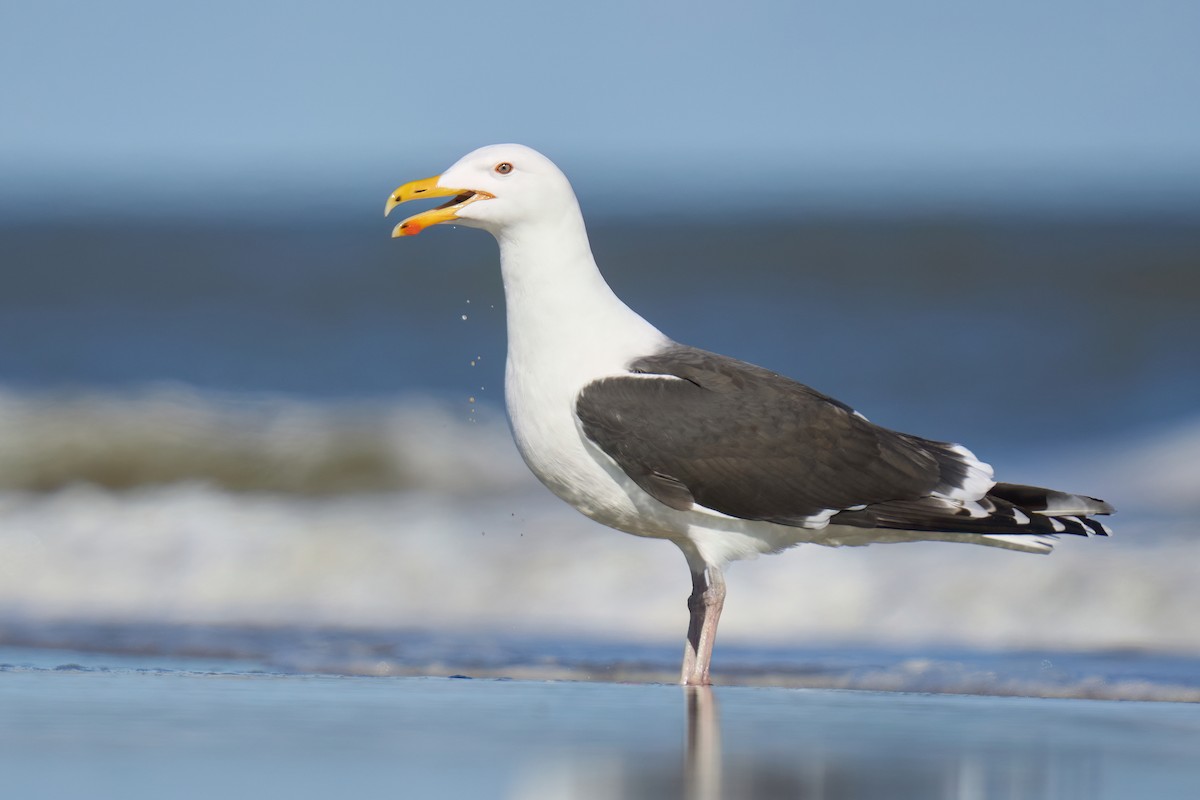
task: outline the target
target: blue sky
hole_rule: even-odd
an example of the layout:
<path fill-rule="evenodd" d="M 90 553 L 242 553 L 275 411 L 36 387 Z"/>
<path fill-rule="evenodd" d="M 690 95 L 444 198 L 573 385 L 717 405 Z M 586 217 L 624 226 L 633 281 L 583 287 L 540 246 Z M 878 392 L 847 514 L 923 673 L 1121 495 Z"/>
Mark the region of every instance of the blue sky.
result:
<path fill-rule="evenodd" d="M 0 58 L 4 123 L 0 127 L 0 169 L 10 177 L 1 193 L 56 192 L 72 186 L 82 202 L 115 192 L 174 194 L 186 183 L 195 192 L 256 193 L 265 184 L 349 187 L 379 176 L 382 185 L 438 171 L 468 149 L 498 141 L 523 141 L 547 152 L 569 171 L 612 190 L 639 177 L 703 190 L 715 180 L 731 192 L 803 178 L 872 186 L 921 181 L 969 187 L 972 181 L 1059 171 L 1117 185 L 1168 183 L 1196 185 L 1200 172 L 1200 3 L 1021 2 L 689 3 L 375 2 L 344 3 L 124 0 L 89 3 L 8 3 L 0 13 Z"/>

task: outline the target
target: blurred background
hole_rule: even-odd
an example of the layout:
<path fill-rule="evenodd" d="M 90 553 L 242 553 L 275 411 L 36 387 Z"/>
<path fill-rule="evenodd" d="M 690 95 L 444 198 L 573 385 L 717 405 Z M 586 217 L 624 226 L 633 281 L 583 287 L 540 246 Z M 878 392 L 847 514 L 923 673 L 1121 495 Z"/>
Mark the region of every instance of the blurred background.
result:
<path fill-rule="evenodd" d="M 541 149 L 566 171 L 581 198 L 598 261 L 619 295 L 675 339 L 763 364 L 849 402 L 876 422 L 929 437 L 964 442 L 1008 479 L 1102 496 L 1118 506 L 1114 540 L 1064 541 L 1050 558 L 942 544 L 832 551 L 814 547 L 733 567 L 721 641 L 750 647 L 811 644 L 1200 651 L 1197 517 L 1200 494 L 1200 9 L 1188 3 L 723 3 L 254 3 L 167 4 L 130 0 L 89 5 L 48 1 L 0 10 L 0 638 L 9 643 L 172 647 L 199 629 L 228 652 L 269 652 L 271 631 L 374 630 L 520 636 L 659 645 L 671 670 L 684 629 L 685 565 L 672 545 L 619 535 L 584 519 L 537 485 L 514 453 L 503 416 L 504 309 L 495 244 L 485 233 L 446 227 L 392 242 L 382 203 L 397 184 L 435 174 L 478 145 L 515 140 Z M 466 653 L 342 649 L 342 667 L 386 672 L 389 659 L 461 661 Z"/>

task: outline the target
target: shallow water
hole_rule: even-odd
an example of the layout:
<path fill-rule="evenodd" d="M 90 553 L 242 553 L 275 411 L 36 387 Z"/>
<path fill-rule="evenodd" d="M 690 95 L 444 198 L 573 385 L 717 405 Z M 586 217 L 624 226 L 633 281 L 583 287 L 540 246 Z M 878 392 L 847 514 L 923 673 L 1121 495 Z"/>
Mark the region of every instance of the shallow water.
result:
<path fill-rule="evenodd" d="M 22 667 L 43 664 L 50 660 L 91 669 L 142 667 L 177 669 L 263 670 L 283 674 L 326 674 L 348 676 L 426 676 L 612 682 L 671 683 L 677 682 L 682 635 L 648 643 L 579 632 L 554 636 L 492 629 L 342 628 L 299 625 L 249 626 L 23 621 L 0 618 L 0 662 Z M 955 645 L 885 644 L 742 644 L 735 641 L 718 644 L 713 670 L 713 681 L 720 686 L 760 686 L 1200 703 L 1200 655 L 1127 650 L 985 649 Z"/>
<path fill-rule="evenodd" d="M 125 662 L 110 668 L 60 662 L 70 654 L 44 650 L 25 666 L 0 668 L 0 763 L 8 790 L 17 796 L 232 797 L 256 795 L 310 797 L 376 793 L 421 797 L 585 798 L 806 796 L 834 798 L 882 795 L 897 798 L 1189 798 L 1200 790 L 1200 712 L 1192 705 L 1129 703 L 731 687 L 701 693 L 663 685 L 414 678 L 352 678 L 237 671 L 223 665 L 142 669 Z M 6 650 L 0 662 L 29 656 Z"/>

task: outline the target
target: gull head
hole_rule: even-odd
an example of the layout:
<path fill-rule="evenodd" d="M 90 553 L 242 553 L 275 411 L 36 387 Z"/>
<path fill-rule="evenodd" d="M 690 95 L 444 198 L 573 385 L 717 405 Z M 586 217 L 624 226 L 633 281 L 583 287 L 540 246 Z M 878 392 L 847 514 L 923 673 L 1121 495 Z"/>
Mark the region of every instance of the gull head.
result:
<path fill-rule="evenodd" d="M 500 144 L 483 147 L 466 155 L 440 175 L 404 184 L 391 193 L 385 207 L 385 216 L 401 203 L 427 198 L 450 197 L 443 205 L 407 218 L 394 227 L 392 237 L 415 235 L 430 226 L 448 222 L 484 229 L 496 235 L 523 225 L 544 223 L 578 210 L 577 202 L 567 178 L 549 159 L 531 148 L 517 144 Z"/>

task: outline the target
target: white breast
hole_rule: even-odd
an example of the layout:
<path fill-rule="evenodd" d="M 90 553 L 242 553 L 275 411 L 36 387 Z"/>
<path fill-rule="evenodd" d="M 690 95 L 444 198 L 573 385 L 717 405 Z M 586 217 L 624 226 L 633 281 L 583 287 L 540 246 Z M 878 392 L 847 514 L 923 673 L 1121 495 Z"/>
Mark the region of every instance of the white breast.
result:
<path fill-rule="evenodd" d="M 628 363 L 669 343 L 665 336 L 626 309 L 640 324 L 630 325 L 628 317 L 618 333 L 608 337 L 584 335 L 589 320 L 569 327 L 567 334 L 550 332 L 539 325 L 529 325 L 516 332 L 511 324 L 505 384 L 506 403 L 516 445 L 531 471 L 557 495 L 594 519 L 622 530 L 643 535 L 647 521 L 630 494 L 630 489 L 641 492 L 614 463 L 583 436 L 575 412 L 576 399 L 584 386 L 600 378 L 628 374 Z"/>

